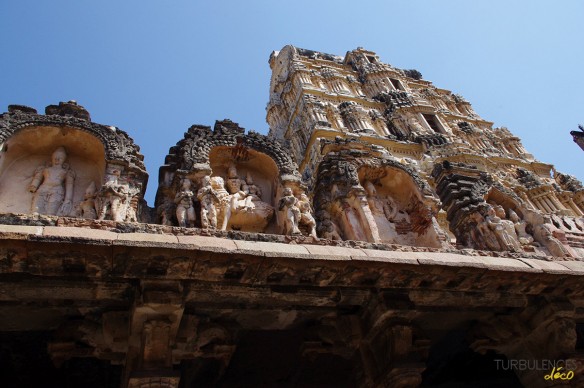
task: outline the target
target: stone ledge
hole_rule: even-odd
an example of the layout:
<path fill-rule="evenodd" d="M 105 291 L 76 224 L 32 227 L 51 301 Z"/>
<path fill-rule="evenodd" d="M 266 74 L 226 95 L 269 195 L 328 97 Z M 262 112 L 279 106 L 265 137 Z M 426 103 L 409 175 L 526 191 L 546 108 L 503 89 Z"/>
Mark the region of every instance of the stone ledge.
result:
<path fill-rule="evenodd" d="M 417 258 L 411 254 L 414 252 L 387 251 L 383 250 L 361 249 L 367 256 L 366 258 L 362 256 L 353 256 L 352 258 L 353 260 L 374 261 L 381 262 L 398 264 L 419 265 Z"/>
<path fill-rule="evenodd" d="M 354 257 L 362 256 L 365 257 L 367 256 L 365 252 L 361 249 L 340 247 L 331 246 L 311 245 L 301 245 L 305 247 L 310 254 L 310 258 L 324 260 L 350 260 Z"/>
<path fill-rule="evenodd" d="M 254 254 L 258 255 L 258 252 L 267 257 L 271 257 L 275 258 L 279 257 L 294 258 L 300 258 L 302 259 L 311 258 L 311 255 L 305 246 L 268 242 L 259 242 L 235 240 L 234 242 L 237 248 L 245 253 Z"/>
<path fill-rule="evenodd" d="M 17 240 L 15 239 L 23 240 L 27 239 L 29 235 L 34 235 L 41 236 L 43 233 L 43 227 L 39 226 L 13 225 L 0 224 L 0 238 L 4 239 L 8 239 Z"/>
<path fill-rule="evenodd" d="M 117 238 L 114 242 L 114 245 L 146 246 L 149 247 L 160 247 L 161 243 L 163 247 L 168 244 L 174 245 L 178 245 L 179 242 L 177 237 L 173 235 L 161 234 L 132 233 L 131 233 L 117 233 Z"/>
<path fill-rule="evenodd" d="M 204 236 L 181 236 L 177 236 L 177 238 L 179 243 L 185 245 L 191 245 L 195 249 L 202 249 L 218 253 L 226 253 L 238 250 L 238 248 L 233 240 Z"/>
<path fill-rule="evenodd" d="M 553 262 L 541 260 L 520 258 L 520 260 L 528 265 L 533 268 L 540 269 L 543 273 L 558 274 L 573 274 L 571 275 L 578 273 L 584 275 L 584 265 L 580 271 L 576 271 L 563 264 L 564 262 L 558 262 L 560 261 Z"/>
<path fill-rule="evenodd" d="M 78 238 L 90 240 L 98 240 L 110 242 L 118 239 L 118 233 L 104 230 L 73 227 L 44 226 L 42 235 L 49 237 L 74 238 Z"/>

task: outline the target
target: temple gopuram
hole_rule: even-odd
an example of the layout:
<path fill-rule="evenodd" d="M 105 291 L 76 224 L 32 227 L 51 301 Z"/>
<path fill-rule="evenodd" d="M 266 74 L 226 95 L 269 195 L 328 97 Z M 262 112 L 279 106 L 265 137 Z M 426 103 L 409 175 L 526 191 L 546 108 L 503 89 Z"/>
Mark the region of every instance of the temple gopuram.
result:
<path fill-rule="evenodd" d="M 154 205 L 144 200 L 148 176 L 138 144 L 121 128 L 92 122 L 89 112 L 75 100 L 47 106 L 43 114 L 25 105 L 11 105 L 0 117 L 0 377 L 3 387 L 370 387 L 537 387 L 584 386 L 584 187 L 580 181 L 531 156 L 512 132 L 480 117 L 463 97 L 424 80 L 421 73 L 384 64 L 374 52 L 359 48 L 340 56 L 286 46 L 268 57 L 272 73 L 267 111 L 268 135 L 246 130 L 230 119 L 219 120 L 212 126 L 192 125 L 169 151 L 158 173 L 158 186 Z M 580 132 L 572 132 L 576 142 L 582 146 Z"/>

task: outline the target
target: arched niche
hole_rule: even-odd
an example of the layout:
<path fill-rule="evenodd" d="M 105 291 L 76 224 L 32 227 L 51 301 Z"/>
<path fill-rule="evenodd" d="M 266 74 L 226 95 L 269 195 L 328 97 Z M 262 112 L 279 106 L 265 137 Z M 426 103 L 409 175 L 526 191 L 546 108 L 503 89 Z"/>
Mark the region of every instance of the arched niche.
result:
<path fill-rule="evenodd" d="M 415 246 L 440 247 L 446 238 L 435 218 L 438 208 L 438 201 L 432 197 L 424 195 L 423 189 L 407 171 L 393 166 L 363 166 L 358 171 L 359 182 L 365 190 L 373 224 L 370 228 L 373 234 L 377 233 L 381 242 Z"/>
<path fill-rule="evenodd" d="M 41 166 L 50 165 L 52 153 L 59 147 L 65 147 L 67 154 L 66 162 L 75 173 L 75 177 L 72 202 L 73 207 L 82 201 L 86 189 L 92 181 L 99 187 L 103 181 L 106 161 L 103 143 L 97 138 L 86 132 L 78 129 L 67 127 L 38 126 L 36 127 L 27 127 L 17 132 L 3 143 L 0 154 L 0 212 L 13 213 L 29 213 L 33 196 L 28 189 L 36 169 Z"/>
<path fill-rule="evenodd" d="M 521 200 L 513 193 L 509 193 L 503 190 L 496 186 L 493 186 L 489 191 L 485 197 L 486 202 L 493 204 L 502 206 L 506 210 L 507 216 L 510 209 L 519 215 L 520 218 L 524 218 L 526 209 L 524 205 L 521 204 Z"/>
<path fill-rule="evenodd" d="M 220 176 L 226 181 L 229 173 L 228 170 L 231 165 L 235 166 L 237 170 L 237 175 L 241 180 L 246 181 L 249 175 L 253 180 L 253 184 L 261 189 L 261 200 L 272 207 L 276 207 L 276 198 L 280 191 L 280 174 L 277 165 L 271 157 L 261 152 L 248 148 L 242 149 L 236 146 L 218 146 L 211 149 L 209 153 L 209 164 L 211 168 L 211 176 Z M 241 218 L 234 214 L 228 225 L 227 230 L 234 229 L 245 231 L 256 232 L 260 231 L 253 228 L 249 229 L 246 227 L 245 222 L 241 225 Z M 263 233 L 278 233 L 278 228 L 276 224 L 276 217 L 273 217 Z"/>

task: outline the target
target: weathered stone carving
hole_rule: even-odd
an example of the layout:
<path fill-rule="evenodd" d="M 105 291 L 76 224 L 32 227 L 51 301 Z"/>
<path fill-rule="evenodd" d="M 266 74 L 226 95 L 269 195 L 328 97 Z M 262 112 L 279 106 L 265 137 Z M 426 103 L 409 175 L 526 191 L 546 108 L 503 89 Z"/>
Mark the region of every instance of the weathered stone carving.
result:
<path fill-rule="evenodd" d="M 195 193 L 191 189 L 192 182 L 188 179 L 183 179 L 181 183 L 181 188 L 177 193 L 175 197 L 176 209 L 176 215 L 178 222 L 179 226 L 184 227 L 193 227 L 196 219 L 193 200 L 195 197 Z"/>
<path fill-rule="evenodd" d="M 143 216 L 146 222 L 148 212 L 142 198 L 146 186 L 147 176 L 139 149 L 125 132 L 113 127 L 92 123 L 88 111 L 73 100 L 49 106 L 45 109 L 46 115 L 40 115 L 32 108 L 12 106 L 7 113 L 0 115 L 0 143 L 3 150 L 3 156 L 0 162 L 0 176 L 11 181 L 34 168 L 52 152 L 52 158 L 63 159 L 59 168 L 52 160 L 50 165 L 37 168 L 28 186 L 20 189 L 0 181 L 0 211 L 21 212 L 35 212 L 52 215 L 88 218 L 96 218 L 100 217 L 101 198 L 96 198 L 96 216 L 92 210 L 93 195 L 88 192 L 92 182 L 97 185 L 96 192 L 101 192 L 101 183 L 111 166 L 119 166 L 121 173 L 119 179 L 128 185 L 128 191 L 119 198 L 126 208 L 125 213 L 116 219 L 123 221 L 134 221 Z M 110 207 L 107 197 L 104 202 Z M 30 202 L 22 201 L 28 197 Z"/>
<path fill-rule="evenodd" d="M 496 237 L 502 250 L 515 251 L 521 251 L 521 248 L 515 232 L 515 228 L 513 223 L 505 219 L 505 210 L 500 206 L 495 207 L 488 205 L 485 219 L 490 229 L 492 230 Z"/>
<path fill-rule="evenodd" d="M 514 223 L 514 227 L 518 237 L 519 241 L 523 245 L 527 245 L 532 244 L 534 240 L 532 235 L 527 232 L 527 223 L 520 218 L 517 213 L 510 209 L 509 210 L 509 220 Z"/>
<path fill-rule="evenodd" d="M 297 205 L 298 205 L 298 199 L 294 196 L 291 188 L 285 188 L 283 192 L 282 198 L 280 198 L 279 203 L 278 210 L 282 213 L 284 232 L 284 234 L 289 235 L 297 235 L 301 234 L 301 233 L 298 227 L 301 215 L 301 212 Z"/>
<path fill-rule="evenodd" d="M 326 239 L 335 240 L 342 240 L 342 239 L 339 233 L 339 229 L 337 225 L 331 220 L 331 217 L 327 210 L 322 210 L 317 214 L 318 218 L 318 226 L 317 230 L 319 236 Z"/>
<path fill-rule="evenodd" d="M 96 196 L 97 195 L 95 182 L 91 182 L 85 191 L 84 196 L 84 200 L 79 203 L 77 210 L 77 216 L 82 218 L 91 219 L 97 219 Z"/>
<path fill-rule="evenodd" d="M 208 185 L 201 183 L 206 175 L 210 176 L 209 184 L 216 193 L 216 199 L 211 200 L 205 196 L 206 205 L 201 207 L 210 218 L 201 219 L 201 227 L 207 227 L 213 223 L 212 208 L 211 201 L 215 208 L 218 228 L 222 230 L 232 229 L 253 232 L 268 232 L 277 233 L 284 225 L 276 225 L 280 218 L 274 219 L 274 207 L 277 206 L 278 195 L 285 186 L 296 188 L 300 186 L 300 178 L 295 165 L 290 156 L 279 143 L 253 132 L 246 134 L 243 128 L 228 120 L 217 122 L 213 132 L 209 127 L 199 126 L 192 126 L 184 139 L 171 149 L 168 158 L 169 164 L 161 168 L 159 193 L 156 202 L 158 208 L 165 208 L 165 198 L 176 195 L 174 176 L 178 174 L 187 177 L 200 189 Z M 168 222 L 168 217 L 161 217 L 161 221 Z"/>
<path fill-rule="evenodd" d="M 217 213 L 216 206 L 220 201 L 217 192 L 213 189 L 210 176 L 207 175 L 202 178 L 202 186 L 196 194 L 201 206 L 200 217 L 201 215 L 201 228 L 217 228 Z"/>
<path fill-rule="evenodd" d="M 303 226 L 307 230 L 307 234 L 313 238 L 317 239 L 316 226 L 316 222 L 312 214 L 313 210 L 310 201 L 308 197 L 305 193 L 302 193 L 299 198 L 298 205 L 300 212 L 299 226 Z"/>
<path fill-rule="evenodd" d="M 30 212 L 51 215 L 69 215 L 72 209 L 72 204 L 73 188 L 75 177 L 75 173 L 66 162 L 67 154 L 65 148 L 59 147 L 53 152 L 50 166 L 42 166 L 36 169 L 28 189 L 32 193 L 34 193 Z"/>
<path fill-rule="evenodd" d="M 137 200 L 134 199 L 141 190 L 137 188 L 131 187 L 129 183 L 121 180 L 122 172 L 122 167 L 111 165 L 107 170 L 104 184 L 101 187 L 97 195 L 98 209 L 98 220 L 110 219 L 119 222 L 137 222 L 137 216 L 136 208 L 138 205 Z"/>

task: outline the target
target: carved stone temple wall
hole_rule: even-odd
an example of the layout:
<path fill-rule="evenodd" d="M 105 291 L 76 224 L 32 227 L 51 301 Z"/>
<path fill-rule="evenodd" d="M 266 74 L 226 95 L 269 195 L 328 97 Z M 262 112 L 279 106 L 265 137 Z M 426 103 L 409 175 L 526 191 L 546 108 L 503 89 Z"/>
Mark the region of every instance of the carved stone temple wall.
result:
<path fill-rule="evenodd" d="M 342 57 L 288 46 L 270 56 L 272 75 L 267 113 L 268 136 L 245 130 L 232 120 L 219 120 L 212 126 L 194 125 L 171 147 L 159 172 L 156 199 L 152 207 L 143 199 L 148 177 L 138 145 L 121 129 L 92 122 L 88 111 L 73 100 L 46 107 L 44 115 L 29 107 L 12 104 L 0 118 L 0 354 L 2 387 L 134 387 L 269 386 L 358 387 L 483 386 L 530 387 L 583 386 L 584 373 L 584 186 L 575 178 L 533 158 L 511 132 L 481 118 L 463 97 L 433 85 L 416 70 L 402 70 L 381 62 L 376 53 L 359 48 Z M 559 377 L 545 378 L 552 370 L 551 362 L 562 368 Z"/>

